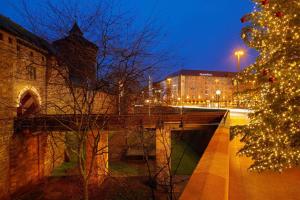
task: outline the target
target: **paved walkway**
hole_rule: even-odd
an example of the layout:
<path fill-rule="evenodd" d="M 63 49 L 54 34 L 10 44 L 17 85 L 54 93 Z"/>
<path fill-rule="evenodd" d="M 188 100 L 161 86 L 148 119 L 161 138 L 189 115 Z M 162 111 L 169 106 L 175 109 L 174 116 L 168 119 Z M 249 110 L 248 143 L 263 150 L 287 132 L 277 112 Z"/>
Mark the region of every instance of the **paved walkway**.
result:
<path fill-rule="evenodd" d="M 249 172 L 247 169 L 252 161 L 248 158 L 240 157 L 236 157 L 236 153 L 242 145 L 237 138 L 229 143 L 229 150 L 230 156 L 229 161 L 230 165 L 229 170 L 229 200 L 300 200 L 300 168 L 288 170 L 282 173 L 268 172 L 259 173 Z M 247 115 L 243 114 L 233 113 L 231 115 L 231 125 L 242 125 L 248 123 Z"/>

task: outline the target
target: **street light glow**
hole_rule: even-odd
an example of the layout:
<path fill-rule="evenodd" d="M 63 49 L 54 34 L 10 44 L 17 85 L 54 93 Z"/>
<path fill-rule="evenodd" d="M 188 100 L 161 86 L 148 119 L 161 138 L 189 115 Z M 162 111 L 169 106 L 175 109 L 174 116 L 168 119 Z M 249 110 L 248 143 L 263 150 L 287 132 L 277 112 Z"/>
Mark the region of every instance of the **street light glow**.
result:
<path fill-rule="evenodd" d="M 216 95 L 221 95 L 221 91 L 220 90 L 216 90 Z"/>
<path fill-rule="evenodd" d="M 239 57 L 244 55 L 245 54 L 243 50 L 237 50 L 239 51 L 235 51 L 235 56 L 238 56 Z"/>

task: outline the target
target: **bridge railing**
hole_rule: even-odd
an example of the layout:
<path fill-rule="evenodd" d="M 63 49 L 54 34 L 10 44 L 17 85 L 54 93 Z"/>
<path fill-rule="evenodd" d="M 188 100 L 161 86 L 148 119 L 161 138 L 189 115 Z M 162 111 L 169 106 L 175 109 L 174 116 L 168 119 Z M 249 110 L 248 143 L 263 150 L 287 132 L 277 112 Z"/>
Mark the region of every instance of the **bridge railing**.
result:
<path fill-rule="evenodd" d="M 229 122 L 230 113 L 231 112 L 227 111 L 218 127 L 205 151 L 200 160 L 196 168 L 190 178 L 188 183 L 185 188 L 179 200 L 197 200 L 201 199 L 210 200 L 228 200 L 229 174 Z"/>
<path fill-rule="evenodd" d="M 190 113 L 185 113 L 181 114 L 171 113 L 167 113 L 151 115 L 144 114 L 118 115 L 95 115 L 74 115 L 70 114 L 62 115 L 41 115 L 30 117 L 16 117 L 14 121 L 15 133 L 24 129 L 29 129 L 32 131 L 40 131 L 47 130 L 51 131 L 70 130 L 76 130 L 90 126 L 95 123 L 103 125 L 103 128 L 114 127 L 121 127 L 128 126 L 156 124 L 160 122 L 176 122 L 189 124 L 215 123 L 219 122 L 224 115 L 225 112 L 194 112 Z M 81 121 L 79 128 L 78 122 Z"/>

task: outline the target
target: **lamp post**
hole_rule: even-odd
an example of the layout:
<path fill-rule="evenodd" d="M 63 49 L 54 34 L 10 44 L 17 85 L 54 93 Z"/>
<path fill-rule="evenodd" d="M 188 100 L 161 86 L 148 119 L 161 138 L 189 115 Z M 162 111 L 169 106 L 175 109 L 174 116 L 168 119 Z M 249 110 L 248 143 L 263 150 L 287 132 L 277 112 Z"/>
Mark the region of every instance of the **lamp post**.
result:
<path fill-rule="evenodd" d="M 219 109 L 220 106 L 220 99 L 221 91 L 220 90 L 216 90 L 216 94 L 218 106 Z"/>
<path fill-rule="evenodd" d="M 120 82 L 119 80 L 118 84 L 119 88 L 117 89 L 119 89 L 118 100 L 118 111 L 119 117 L 121 114 L 121 97 L 123 96 L 124 90 L 123 86 L 124 86 L 121 80 Z"/>
<path fill-rule="evenodd" d="M 237 72 L 240 72 L 241 68 L 241 62 L 240 61 L 242 56 L 245 54 L 243 50 L 237 50 L 239 51 L 235 51 L 235 55 L 237 58 Z"/>
<path fill-rule="evenodd" d="M 180 102 L 180 115 L 184 114 L 183 113 L 183 109 L 182 98 L 179 97 L 177 100 Z"/>
<path fill-rule="evenodd" d="M 167 104 L 170 105 L 171 103 L 172 88 L 171 85 L 172 79 L 171 78 L 167 78 Z"/>
<path fill-rule="evenodd" d="M 148 115 L 150 116 L 151 115 L 151 111 L 150 102 L 152 102 L 148 99 L 144 101 L 146 102 L 145 103 L 149 104 L 148 105 Z"/>
<path fill-rule="evenodd" d="M 245 55 L 243 54 L 245 54 L 243 50 L 237 50 L 239 51 L 235 51 L 235 55 L 237 58 L 237 72 L 240 72 L 241 68 L 241 57 Z M 237 89 L 237 107 L 239 107 L 239 101 L 238 94 L 239 90 L 238 81 L 236 85 Z"/>

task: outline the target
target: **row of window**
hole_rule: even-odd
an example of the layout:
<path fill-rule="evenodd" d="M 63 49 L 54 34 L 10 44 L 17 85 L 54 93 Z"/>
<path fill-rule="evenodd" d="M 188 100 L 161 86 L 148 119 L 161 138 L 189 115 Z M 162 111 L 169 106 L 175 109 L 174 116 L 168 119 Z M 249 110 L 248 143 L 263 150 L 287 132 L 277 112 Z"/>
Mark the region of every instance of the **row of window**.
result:
<path fill-rule="evenodd" d="M 230 79 L 227 80 L 217 81 L 210 80 L 212 81 L 201 81 L 203 80 L 195 81 L 190 81 L 192 80 L 186 81 L 185 85 L 186 84 L 193 85 L 198 85 L 200 83 L 204 85 L 220 85 L 227 84 L 232 85 L 233 83 L 234 82 Z"/>
<path fill-rule="evenodd" d="M 17 52 L 17 56 L 20 57 L 21 53 L 21 49 L 20 45 L 18 45 L 16 46 Z M 29 54 L 30 59 L 33 59 L 34 55 L 33 51 L 30 51 Z M 8 42 L 9 44 L 13 44 L 13 38 L 9 37 L 8 38 Z M 4 41 L 4 37 L 3 33 L 0 33 L 0 41 Z M 43 62 L 45 61 L 45 57 L 43 55 L 41 58 Z"/>
<path fill-rule="evenodd" d="M 28 77 L 29 80 L 36 80 L 37 76 L 36 69 L 36 67 L 32 66 L 28 66 L 27 65 L 26 70 Z M 19 45 L 17 45 L 17 55 L 20 56 L 20 51 L 21 49 Z M 4 37 L 3 33 L 0 33 L 0 41 L 4 41 Z M 8 42 L 11 44 L 13 44 L 13 38 L 9 37 L 8 38 Z M 34 58 L 33 57 L 33 53 L 31 50 L 30 55 L 30 57 Z M 44 61 L 44 57 L 42 57 L 43 62 Z"/>
<path fill-rule="evenodd" d="M 9 44 L 13 44 L 13 38 L 9 37 L 8 36 L 8 40 Z M 4 41 L 4 37 L 3 33 L 0 33 L 0 40 L 3 41 Z"/>

